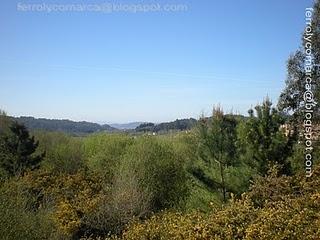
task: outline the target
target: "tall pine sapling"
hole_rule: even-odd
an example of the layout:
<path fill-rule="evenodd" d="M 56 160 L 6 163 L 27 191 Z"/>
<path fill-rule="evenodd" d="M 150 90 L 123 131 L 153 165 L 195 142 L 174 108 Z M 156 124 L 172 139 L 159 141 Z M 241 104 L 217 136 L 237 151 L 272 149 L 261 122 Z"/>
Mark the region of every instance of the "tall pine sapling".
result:
<path fill-rule="evenodd" d="M 211 119 L 201 119 L 199 127 L 199 155 L 202 160 L 208 164 L 211 169 L 215 169 L 220 174 L 220 179 L 214 182 L 218 182 L 221 189 L 224 202 L 227 198 L 226 169 L 231 166 L 235 165 L 236 161 L 236 148 L 235 144 L 236 140 L 236 121 L 234 118 L 224 115 L 223 111 L 219 106 L 213 110 L 213 114 Z"/>

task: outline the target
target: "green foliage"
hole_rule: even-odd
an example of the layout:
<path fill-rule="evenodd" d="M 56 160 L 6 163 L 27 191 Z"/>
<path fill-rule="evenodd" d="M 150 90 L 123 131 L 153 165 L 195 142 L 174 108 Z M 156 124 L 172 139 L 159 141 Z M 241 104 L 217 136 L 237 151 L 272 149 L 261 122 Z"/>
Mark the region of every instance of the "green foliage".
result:
<path fill-rule="evenodd" d="M 280 172 L 274 167 L 270 169 L 266 177 L 257 177 L 254 184 L 246 194 L 241 194 L 248 188 L 249 180 L 255 175 L 252 169 L 242 162 L 238 162 L 235 143 L 238 120 L 233 119 L 231 115 L 216 114 L 216 118 L 203 122 L 204 136 L 211 138 L 199 138 L 199 130 L 167 135 L 134 137 L 122 134 L 98 134 L 82 138 L 76 138 L 59 133 L 36 133 L 37 139 L 41 141 L 38 152 L 46 151 L 47 155 L 42 165 L 43 170 L 31 171 L 20 177 L 16 177 L 3 183 L 1 187 L 0 206 L 0 213 L 6 216 L 0 222 L 0 230 L 10 239 L 15 239 L 21 236 L 25 239 L 79 239 L 89 235 L 92 239 L 117 234 L 113 239 L 196 239 L 225 239 L 300 239 L 304 228 L 310 235 L 311 240 L 317 230 L 306 225 L 312 221 L 319 221 L 315 212 L 320 208 L 317 204 L 319 187 L 319 168 L 316 168 L 312 180 L 308 182 L 298 174 L 294 177 L 280 176 Z M 220 168 L 211 168 L 210 161 L 215 164 L 218 157 L 224 165 L 225 188 L 232 198 L 227 205 L 222 205 L 221 196 L 217 189 L 221 189 Z M 233 149 L 233 153 L 220 151 L 223 146 Z M 199 209 L 195 213 L 189 209 Z"/>
<path fill-rule="evenodd" d="M 267 97 L 263 104 L 255 107 L 256 115 L 254 115 L 253 110 L 249 110 L 250 117 L 247 121 L 240 123 L 238 129 L 238 143 L 242 156 L 243 161 L 248 164 L 262 174 L 262 175 L 267 173 L 269 165 L 272 165 L 276 163 L 282 165 L 282 172 L 289 174 L 291 171 L 290 165 L 286 158 L 291 155 L 294 139 L 292 136 L 286 137 L 283 131 L 280 127 L 285 122 L 275 108 L 272 108 L 272 104 Z"/>
<path fill-rule="evenodd" d="M 10 192 L 14 192 L 17 188 L 26 201 L 26 205 L 29 211 L 37 215 L 38 213 L 45 212 L 46 216 L 51 222 L 52 227 L 57 234 L 58 239 L 64 239 L 77 238 L 87 232 L 91 233 L 94 230 L 88 222 L 92 212 L 96 211 L 97 207 L 105 198 L 103 198 L 100 179 L 94 176 L 82 173 L 70 174 L 62 174 L 56 175 L 46 171 L 37 170 L 39 171 L 30 172 L 14 182 L 8 182 L 8 186 L 11 186 Z"/>
<path fill-rule="evenodd" d="M 42 216 L 53 224 L 52 232 L 59 233 L 56 237 L 70 239 L 86 235 L 105 236 L 109 233 L 120 233 L 126 224 L 135 217 L 142 218 L 149 216 L 152 212 L 167 208 L 182 207 L 188 194 L 188 180 L 183 161 L 176 153 L 171 145 L 167 141 L 154 138 L 141 137 L 137 139 L 126 135 L 112 135 L 100 134 L 91 136 L 84 139 L 71 137 L 61 133 L 51 133 L 39 132 L 35 134 L 41 142 L 38 152 L 46 150 L 47 154 L 42 165 L 43 170 L 27 173 L 22 177 L 15 179 L 16 183 L 12 181 L 5 182 L 6 187 L 11 186 L 15 189 L 19 188 L 19 195 L 26 201 L 25 205 L 28 211 L 33 217 Z"/>
<path fill-rule="evenodd" d="M 314 144 L 312 177 L 306 179 L 304 172 L 304 147 L 296 141 L 299 132 L 297 122 L 302 120 L 304 105 L 303 99 L 305 71 L 304 66 L 305 53 L 301 49 L 289 58 L 287 66 L 288 76 L 285 89 L 281 94 L 278 106 L 282 113 L 272 107 L 272 103 L 267 99 L 253 110 L 249 110 L 249 118 L 225 113 L 218 107 L 214 109 L 212 117 L 199 119 L 183 119 L 159 124 L 145 123 L 124 134 L 109 134 L 116 130 L 108 125 L 61 120 L 36 119 L 29 117 L 21 117 L 17 119 L 31 129 L 60 132 L 36 132 L 36 139 L 30 136 L 26 127 L 16 122 L 0 109 L 0 239 L 101 239 L 149 240 L 170 239 L 193 240 L 197 239 L 232 240 L 278 239 L 307 240 L 320 239 L 320 168 L 318 164 L 320 157 L 319 143 Z M 312 25 L 314 32 L 312 39 L 314 61 L 320 63 L 320 2 L 316 1 Z M 312 87 L 316 99 L 320 97 L 319 78 L 315 78 Z M 133 132 L 153 132 L 167 134 L 147 136 L 128 135 Z M 285 134 L 283 125 L 289 118 L 292 130 Z M 315 109 L 315 118 L 319 117 L 319 105 Z M 77 136 L 66 135 L 61 132 L 66 132 Z"/>
<path fill-rule="evenodd" d="M 133 144 L 133 138 L 127 135 L 123 134 L 95 134 L 88 137 L 84 139 L 85 156 L 87 160 L 87 165 L 90 170 L 103 176 L 106 180 L 106 182 L 112 182 L 113 176 L 117 169 L 119 164 L 122 157 L 126 152 L 128 147 Z"/>
<path fill-rule="evenodd" d="M 12 179 L 11 181 L 6 183 L 0 187 L 0 231 L 1 239 L 8 240 L 24 239 L 28 240 L 57 239 L 56 236 L 55 228 L 53 227 L 53 223 L 48 214 L 48 210 L 44 209 L 39 209 L 39 211 L 35 211 L 32 209 L 30 209 L 30 200 L 24 191 L 24 189 L 18 184 L 14 182 L 18 179 Z"/>
<path fill-rule="evenodd" d="M 84 149 L 82 139 L 70 136 L 62 133 L 56 132 L 36 132 L 35 134 L 36 138 L 39 142 L 39 152 L 45 152 L 46 154 L 41 166 L 45 169 L 55 173 L 68 173 L 73 174 L 85 168 L 85 162 Z"/>
<path fill-rule="evenodd" d="M 293 171 L 293 172 L 304 171 L 305 169 L 305 145 L 301 142 L 297 143 L 293 146 L 293 153 L 288 159 L 288 161 L 290 161 Z M 314 143 L 312 155 L 313 157 L 313 165 L 315 165 L 319 164 L 320 160 L 320 143 L 316 141 Z"/>
<path fill-rule="evenodd" d="M 203 118 L 198 126 L 199 144 L 199 148 L 198 150 L 199 156 L 209 168 L 209 171 L 213 169 L 213 180 L 217 184 L 213 184 L 222 190 L 223 200 L 226 201 L 227 197 L 226 168 L 236 165 L 236 154 L 237 154 L 235 142 L 236 140 L 236 127 L 237 123 L 235 119 L 229 116 L 225 115 L 219 107 L 213 110 L 213 114 L 211 119 L 207 119 Z M 214 176 L 218 172 L 217 176 Z M 199 179 L 199 173 L 198 176 Z"/>
<path fill-rule="evenodd" d="M 276 167 L 270 170 L 268 177 L 259 177 L 251 188 L 248 194 L 243 194 L 239 200 L 231 199 L 228 205 L 220 207 L 213 207 L 207 215 L 200 212 L 196 212 L 185 214 L 177 212 L 162 212 L 143 222 L 139 221 L 132 222 L 119 238 L 115 236 L 107 239 L 146 240 L 167 239 L 192 240 L 196 239 L 229 240 L 238 239 L 249 240 L 262 239 L 266 240 L 273 239 L 289 239 L 296 240 L 305 239 L 314 240 L 318 239 L 320 232 L 318 226 L 320 219 L 319 213 L 320 209 L 320 167 L 316 166 L 312 179 L 307 180 L 303 175 L 298 174 L 294 177 L 282 176 L 278 176 L 278 171 Z"/>
<path fill-rule="evenodd" d="M 196 128 L 186 132 L 180 132 L 172 134 L 160 135 L 159 134 L 156 138 L 165 144 L 170 144 L 172 147 L 176 155 L 181 159 L 186 170 L 189 179 L 188 186 L 190 193 L 186 201 L 186 207 L 187 211 L 197 209 L 203 211 L 209 210 L 209 203 L 221 204 L 221 197 L 219 192 L 217 192 L 217 188 L 211 186 L 212 180 L 207 176 L 202 177 L 197 174 L 198 168 L 197 168 L 200 163 L 198 153 L 198 136 Z M 203 165 L 202 168 L 206 168 Z M 210 174 L 207 175 L 211 176 Z"/>
<path fill-rule="evenodd" d="M 133 176 L 136 178 L 138 186 L 142 189 L 148 198 L 148 203 L 150 206 L 150 211 L 157 211 L 166 208 L 168 208 L 182 204 L 188 193 L 187 176 L 181 159 L 175 153 L 173 149 L 169 144 L 159 141 L 151 137 L 141 137 L 134 142 L 136 143 L 131 146 L 123 157 L 120 168 L 119 174 L 126 174 L 129 176 Z"/>
<path fill-rule="evenodd" d="M 28 131 L 26 127 L 14 121 L 9 127 L 10 131 L 6 133 L 0 135 L 0 167 L 4 173 L 5 172 L 7 176 L 11 176 L 23 174 L 26 170 L 30 169 L 32 170 L 38 168 L 42 159 L 43 159 L 44 154 L 34 155 L 35 151 L 38 146 L 38 142 L 35 141 L 34 137 L 30 137 Z"/>
<path fill-rule="evenodd" d="M 4 233 L 10 239 L 16 239 L 20 236 L 25 239 L 99 239 L 115 234 L 112 239 L 272 239 L 301 239 L 303 229 L 310 233 L 311 239 L 316 230 L 306 225 L 312 220 L 319 221 L 316 216 L 319 185 L 318 181 L 319 169 L 315 169 L 315 177 L 309 183 L 298 175 L 294 177 L 281 176 L 281 172 L 272 167 L 265 177 L 255 177 L 260 168 L 254 169 L 247 164 L 251 153 L 264 157 L 274 156 L 270 162 L 276 164 L 289 143 L 280 127 L 282 120 L 279 114 L 270 108 L 270 103 L 257 107 L 257 115 L 246 119 L 224 114 L 218 107 L 211 118 L 201 119 L 198 128 L 189 131 L 155 136 L 134 136 L 127 134 L 109 134 L 103 133 L 82 137 L 73 137 L 62 133 L 52 132 L 35 132 L 36 138 L 41 143 L 31 155 L 36 156 L 45 151 L 46 155 L 39 170 L 27 172 L 19 177 L 15 177 L 4 181 L 0 187 L 0 213 L 7 216 L 0 221 L 0 234 Z M 288 160 L 292 163 L 298 163 L 299 151 Z M 248 188 L 254 178 L 255 183 L 246 194 L 243 194 Z M 8 156 L 8 160 L 20 155 L 15 152 Z M 319 147 L 315 146 L 315 159 L 319 154 Z M 304 212 L 299 218 L 297 212 Z M 34 139 L 29 137 L 31 142 L 36 143 Z M 8 127 L 6 134 L 11 133 Z M 227 202 L 227 196 L 232 199 Z"/>
<path fill-rule="evenodd" d="M 227 190 L 232 193 L 238 196 L 239 196 L 246 191 L 247 191 L 250 185 L 252 179 L 255 174 L 254 170 L 247 165 L 243 163 L 240 163 L 235 166 L 231 166 L 227 168 L 226 169 L 226 182 Z"/>

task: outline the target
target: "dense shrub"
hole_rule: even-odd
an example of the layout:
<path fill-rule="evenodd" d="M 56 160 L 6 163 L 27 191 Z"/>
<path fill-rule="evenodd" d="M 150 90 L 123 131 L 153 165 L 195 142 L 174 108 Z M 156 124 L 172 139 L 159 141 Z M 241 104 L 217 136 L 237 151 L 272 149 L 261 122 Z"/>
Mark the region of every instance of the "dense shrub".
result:
<path fill-rule="evenodd" d="M 188 193 L 188 187 L 187 176 L 182 162 L 175 153 L 170 145 L 151 137 L 142 137 L 135 140 L 128 145 L 125 153 L 121 157 L 114 172 L 108 193 L 111 194 L 107 201 L 100 201 L 95 211 L 90 214 L 88 221 L 92 226 L 100 229 L 100 233 L 106 235 L 110 232 L 119 234 L 128 222 L 135 218 L 142 219 L 149 217 L 152 213 L 165 208 L 178 207 L 183 206 L 184 201 Z M 121 137 L 117 140 L 120 140 L 125 142 L 129 139 Z M 122 148 L 118 148 L 119 152 L 124 150 Z"/>
<path fill-rule="evenodd" d="M 225 168 L 226 186 L 231 198 L 227 204 L 223 205 L 211 177 L 219 177 L 219 172 L 215 172 L 200 161 L 197 154 L 197 139 L 193 131 L 186 133 L 175 134 L 160 136 L 143 136 L 135 137 L 119 134 L 103 134 L 93 135 L 86 138 L 76 138 L 59 133 L 36 133 L 37 137 L 40 141 L 39 152 L 46 151 L 47 155 L 40 170 L 30 171 L 21 176 L 6 180 L 0 184 L 0 233 L 8 239 L 104 239 L 113 234 L 112 239 L 243 239 L 318 239 L 319 212 L 320 167 L 315 167 L 312 178 L 306 180 L 304 174 L 289 176 L 280 175 L 279 168 L 273 166 L 265 177 L 256 175 L 245 163 Z M 255 182 L 246 193 L 242 194 L 248 187 L 249 179 Z M 314 155 L 317 159 L 319 149 L 315 149 Z M 198 207 L 199 211 L 189 211 Z"/>
<path fill-rule="evenodd" d="M 45 169 L 55 173 L 66 173 L 73 174 L 77 172 L 81 169 L 85 167 L 85 162 L 83 146 L 81 139 L 76 137 L 72 137 L 66 134 L 61 133 L 57 132 L 36 132 L 35 135 L 39 142 L 39 151 L 45 151 L 45 157 L 42 166 Z"/>
<path fill-rule="evenodd" d="M 102 193 L 101 186 L 99 179 L 80 172 L 72 175 L 70 174 L 53 175 L 52 173 L 45 171 L 34 171 L 36 172 L 31 172 L 20 178 L 9 181 L 2 186 L 12 197 L 16 195 L 22 198 L 25 202 L 25 207 L 30 213 L 30 215 L 35 217 L 42 212 L 46 212 L 46 217 L 51 220 L 51 225 L 61 237 L 69 239 L 69 238 L 83 235 L 85 232 L 89 232 L 93 229 L 86 223 L 86 219 L 97 207 L 101 198 Z"/>
<path fill-rule="evenodd" d="M 16 179 L 12 180 L 2 185 L 0 189 L 0 231 L 1 239 L 8 240 L 24 239 L 29 240 L 56 239 L 57 233 L 52 220 L 50 217 L 49 210 L 44 208 L 40 208 L 36 211 L 30 207 L 30 200 L 29 196 L 24 193 L 24 189 L 19 185 L 15 184 L 11 181 L 16 181 Z"/>
<path fill-rule="evenodd" d="M 120 162 L 121 157 L 125 154 L 128 146 L 132 145 L 133 141 L 133 138 L 127 135 L 121 134 L 96 134 L 88 137 L 84 139 L 84 143 L 85 155 L 87 159 L 87 165 L 90 170 L 103 176 L 107 182 L 112 181 L 113 176 Z"/>
<path fill-rule="evenodd" d="M 183 162 L 175 153 L 172 147 L 168 144 L 151 137 L 144 137 L 136 139 L 135 143 L 128 149 L 121 162 L 118 175 L 129 176 L 128 180 L 133 177 L 136 179 L 138 186 L 146 195 L 149 198 L 150 210 L 155 211 L 176 206 L 181 206 L 188 194 L 188 181 L 186 172 L 184 168 Z"/>
<path fill-rule="evenodd" d="M 220 208 L 213 208 L 210 213 L 206 214 L 198 212 L 190 214 L 183 214 L 175 212 L 164 212 L 156 215 L 144 222 L 137 221 L 128 226 L 127 230 L 123 233 L 121 237 L 114 237 L 110 239 L 139 239 L 143 240 L 170 239 L 207 239 L 222 240 L 245 239 L 249 240 L 260 239 L 290 239 L 294 240 L 307 239 L 319 239 L 320 231 L 318 227 L 320 223 L 320 166 L 316 166 L 312 179 L 307 180 L 303 174 L 292 177 L 282 176 L 278 176 L 278 170 L 275 168 L 271 169 L 267 177 L 258 179 L 247 194 L 245 194 L 238 200 L 232 199 L 228 205 Z"/>

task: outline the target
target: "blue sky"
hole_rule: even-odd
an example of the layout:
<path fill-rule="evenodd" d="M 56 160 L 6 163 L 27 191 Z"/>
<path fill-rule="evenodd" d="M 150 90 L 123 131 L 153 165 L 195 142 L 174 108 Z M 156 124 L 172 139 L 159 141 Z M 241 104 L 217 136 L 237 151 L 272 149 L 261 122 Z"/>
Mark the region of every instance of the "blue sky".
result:
<path fill-rule="evenodd" d="M 304 27 L 304 12 L 306 7 L 312 6 L 312 0 L 268 0 L 263 1 L 249 0 L 215 1 L 209 0 L 151 1 L 102 1 L 98 0 L 86 1 L 27 1 L 1 0 L 0 8 L 0 108 L 15 116 L 28 116 L 101 122 L 113 122 L 148 121 L 158 122 L 190 117 L 199 117 L 201 113 L 210 114 L 213 105 L 221 103 L 225 110 L 246 114 L 248 109 L 260 102 L 268 95 L 275 103 L 284 85 L 286 74 L 286 61 L 289 55 L 299 47 L 302 31 Z M 60 4 L 69 3 L 90 3 L 100 4 L 104 2 L 128 5 L 158 3 L 162 5 L 175 3 L 187 6 L 188 10 L 177 12 L 115 12 L 111 13 L 93 12 L 55 12 L 17 11 L 17 4 L 48 3 Z"/>

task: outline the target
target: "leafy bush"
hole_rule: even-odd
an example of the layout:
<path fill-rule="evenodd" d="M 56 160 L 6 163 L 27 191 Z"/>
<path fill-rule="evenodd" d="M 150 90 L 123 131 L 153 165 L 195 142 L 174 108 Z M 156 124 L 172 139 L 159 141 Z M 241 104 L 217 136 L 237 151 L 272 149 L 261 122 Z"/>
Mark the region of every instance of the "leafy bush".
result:
<path fill-rule="evenodd" d="M 126 153 L 126 150 L 128 146 L 132 145 L 133 141 L 133 138 L 123 134 L 95 134 L 84 139 L 84 143 L 85 155 L 87 159 L 87 165 L 90 170 L 95 172 L 99 174 L 104 177 L 106 182 L 111 182 L 114 174 L 120 162 L 122 155 Z"/>
<path fill-rule="evenodd" d="M 88 226 L 86 218 L 91 214 L 91 212 L 96 210 L 101 198 L 101 185 L 98 178 L 80 172 L 72 175 L 68 174 L 55 175 L 47 171 L 35 171 L 29 173 L 22 177 L 8 182 L 3 186 L 9 186 L 8 192 L 14 196 L 17 192 L 25 201 L 25 207 L 30 211 L 30 215 L 35 217 L 43 211 L 47 213 L 47 217 L 50 219 L 52 227 L 59 233 L 59 237 L 70 239 L 72 237 L 78 237 L 87 232 L 91 232 L 92 230 L 90 226 Z"/>
<path fill-rule="evenodd" d="M 107 158 L 101 158 L 100 164 L 105 165 L 104 171 L 108 173 L 105 169 L 112 171 L 112 176 L 109 184 L 105 185 L 108 189 L 106 191 L 108 195 L 107 200 L 100 201 L 96 209 L 88 216 L 87 220 L 91 226 L 96 228 L 104 235 L 110 233 L 120 233 L 128 222 L 135 218 L 144 218 L 149 216 L 152 212 L 167 208 L 181 206 L 188 193 L 187 175 L 183 167 L 183 162 L 178 157 L 171 146 L 164 142 L 151 137 L 142 137 L 135 140 L 126 136 L 120 135 L 107 136 L 95 136 L 87 142 L 87 151 L 93 156 L 100 152 Z M 99 140 L 101 145 L 107 148 L 99 149 L 95 149 Z M 114 164 L 115 168 L 108 166 L 106 159 L 110 158 L 110 165 Z M 91 169 L 97 172 L 100 172 L 94 168 L 91 164 Z M 110 155 L 113 151 L 116 155 Z"/>
<path fill-rule="evenodd" d="M 39 209 L 35 211 L 29 207 L 30 199 L 25 194 L 23 190 L 20 185 L 17 185 L 12 182 L 8 182 L 1 186 L 0 191 L 0 231 L 1 239 L 7 240 L 26 239 L 34 240 L 39 239 L 39 240 L 46 239 L 57 239 L 57 233 L 54 227 L 51 219 L 49 210 L 45 209 Z M 13 181 L 17 181 L 14 178 Z"/>
<path fill-rule="evenodd" d="M 189 214 L 185 214 L 174 212 L 163 212 L 158 214 L 143 222 L 137 221 L 132 222 L 124 232 L 120 238 L 115 236 L 108 239 L 135 239 L 139 240 L 178 239 L 206 239 L 223 240 L 244 239 L 248 240 L 261 239 L 290 239 L 294 240 L 305 239 L 315 240 L 319 238 L 320 231 L 318 227 L 320 223 L 320 166 L 316 166 L 312 178 L 307 180 L 303 174 L 298 174 L 294 177 L 282 176 L 278 176 L 278 169 L 274 167 L 269 171 L 269 175 L 265 178 L 259 177 L 248 193 L 242 195 L 239 200 L 232 199 L 227 206 L 212 209 L 210 213 L 204 214 L 200 212 L 196 212 Z"/>
<path fill-rule="evenodd" d="M 36 138 L 40 141 L 39 147 L 39 151 L 43 151 L 46 153 L 42 166 L 43 168 L 55 173 L 66 173 L 73 174 L 77 172 L 85 167 L 85 162 L 83 144 L 81 138 L 72 137 L 68 135 L 62 133 L 54 132 L 36 132 Z"/>
<path fill-rule="evenodd" d="M 128 176 L 133 175 L 137 179 L 138 185 L 149 197 L 150 210 L 155 211 L 183 204 L 185 199 L 188 194 L 188 181 L 186 172 L 184 168 L 183 162 L 175 153 L 173 149 L 169 144 L 159 141 L 152 137 L 143 137 L 135 140 L 137 141 L 131 146 L 123 157 L 119 171 L 119 175 L 123 174 Z"/>

